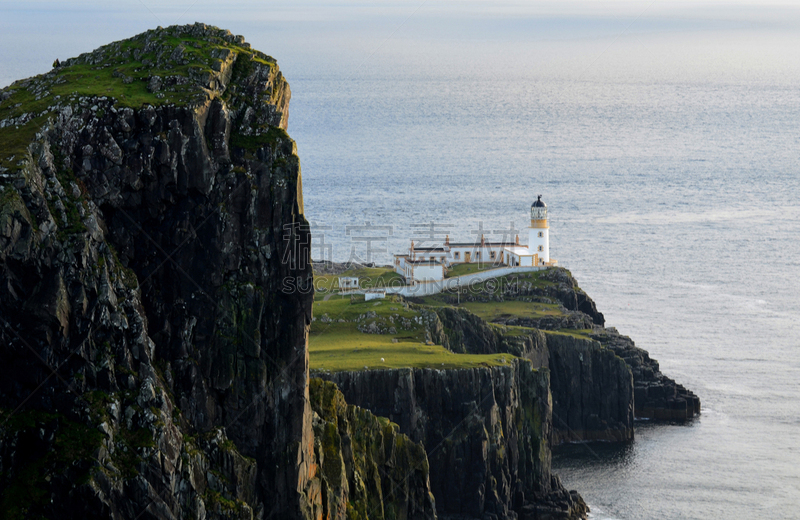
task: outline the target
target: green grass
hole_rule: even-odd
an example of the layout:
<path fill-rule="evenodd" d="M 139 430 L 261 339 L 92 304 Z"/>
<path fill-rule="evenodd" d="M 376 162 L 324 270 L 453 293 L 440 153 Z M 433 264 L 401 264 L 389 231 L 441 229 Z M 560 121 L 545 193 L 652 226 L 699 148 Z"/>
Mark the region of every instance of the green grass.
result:
<path fill-rule="evenodd" d="M 570 336 L 579 339 L 586 339 L 591 340 L 591 334 L 594 332 L 590 329 L 563 329 L 563 328 L 556 331 L 549 331 L 551 330 L 543 331 L 547 334 Z"/>
<path fill-rule="evenodd" d="M 499 264 L 497 265 L 491 263 L 464 263 L 460 264 L 457 264 L 450 268 L 445 275 L 446 278 L 456 277 L 483 271 L 500 268 L 505 266 Z"/>
<path fill-rule="evenodd" d="M 413 318 L 419 315 L 418 311 L 411 309 L 398 297 L 389 296 L 385 299 L 366 302 L 363 295 L 356 295 L 357 303 L 351 303 L 349 295 L 336 295 L 327 301 L 314 303 L 313 313 L 316 318 L 321 318 L 324 314 L 333 319 L 351 320 L 371 311 L 375 312 L 378 317 L 398 316 L 408 318 Z M 312 324 L 311 331 L 315 331 L 315 324 Z"/>
<path fill-rule="evenodd" d="M 466 309 L 487 321 L 494 321 L 501 318 L 516 317 L 537 319 L 549 316 L 562 316 L 563 314 L 558 304 L 552 304 L 520 301 L 516 300 L 510 300 L 499 302 L 462 302 L 460 306 Z"/>
<path fill-rule="evenodd" d="M 338 293 L 338 277 L 358 277 L 360 288 L 390 287 L 401 286 L 405 285 L 403 278 L 390 267 L 384 267 L 352 269 L 337 275 L 314 275 L 314 286 L 316 291 L 315 300 L 320 300 L 330 293 Z"/>
<path fill-rule="evenodd" d="M 422 313 L 418 310 L 409 308 L 399 299 L 393 299 L 350 302 L 350 297 L 340 298 L 335 297 L 325 302 L 314 302 L 314 315 L 316 319 L 312 324 L 309 339 L 310 366 L 312 370 L 339 371 L 354 371 L 368 369 L 409 368 L 465 368 L 503 365 L 511 362 L 515 357 L 508 354 L 476 355 L 455 354 L 438 345 L 425 344 L 425 327 L 415 321 Z M 397 333 L 375 334 L 364 333 L 358 330 L 358 325 L 375 321 L 386 324 L 391 316 Z M 358 320 L 371 312 L 375 313 L 374 317 Z M 323 316 L 331 322 L 323 322 Z"/>
<path fill-rule="evenodd" d="M 267 145 L 273 145 L 281 140 L 289 140 L 290 138 L 284 130 L 278 127 L 270 127 L 267 133 L 257 136 L 248 136 L 235 133 L 232 134 L 230 140 L 231 145 L 251 151 L 254 151 Z"/>
<path fill-rule="evenodd" d="M 544 277 L 548 270 L 539 271 L 515 273 L 478 282 L 462 285 L 460 289 L 462 296 L 471 295 L 480 295 L 484 297 L 490 297 L 496 295 L 502 295 L 506 300 L 514 297 L 513 289 L 515 285 L 529 284 L 535 289 L 542 289 L 557 285 Z M 433 306 L 454 305 L 451 301 L 457 294 L 457 290 L 448 290 L 438 294 L 417 299 L 427 305 Z M 508 294 L 505 289 L 512 289 Z M 465 273 L 456 273 L 460 275 Z"/>
<path fill-rule="evenodd" d="M 492 323 L 488 323 L 491 327 L 501 331 L 505 336 L 516 337 L 527 336 L 538 329 L 527 327 L 520 326 L 502 325 Z"/>
<path fill-rule="evenodd" d="M 557 285 L 544 277 L 548 270 L 541 271 L 515 273 L 492 279 L 483 281 L 477 284 L 470 285 L 473 291 L 480 291 L 492 293 L 496 293 L 503 287 L 513 286 L 514 283 L 523 283 L 530 284 L 535 288 L 542 288 Z"/>
<path fill-rule="evenodd" d="M 412 300 L 414 301 L 428 307 L 456 307 L 456 305 L 448 303 L 441 298 L 441 295 L 432 295 L 428 296 L 415 298 Z M 455 294 L 452 295 L 455 296 Z"/>
<path fill-rule="evenodd" d="M 12 125 L 0 130 L 0 166 L 13 171 L 24 156 L 28 145 L 46 120 L 55 113 L 57 105 L 74 104 L 78 97 L 104 96 L 112 98 L 116 107 L 138 108 L 145 105 L 184 104 L 204 100 L 206 95 L 198 81 L 211 76 L 216 59 L 212 54 L 219 49 L 225 49 L 238 53 L 237 63 L 252 68 L 254 62 L 275 68 L 275 62 L 259 52 L 239 46 L 218 35 L 200 39 L 172 28 L 151 31 L 99 48 L 90 55 L 83 55 L 69 65 L 65 64 L 45 74 L 16 82 L 0 91 L 13 93 L 0 103 L 0 120 L 19 117 L 25 114 L 36 114 L 36 118 L 20 127 Z M 150 76 L 178 76 L 187 77 L 191 80 L 183 85 L 164 85 L 161 92 L 149 92 L 148 83 Z M 152 52 L 133 58 L 134 51 L 143 52 L 148 36 L 164 47 L 159 57 Z M 170 60 L 169 56 L 179 45 L 185 49 L 180 61 Z"/>
<path fill-rule="evenodd" d="M 340 371 L 357 371 L 367 369 L 412 368 L 442 368 L 446 369 L 497 366 L 508 363 L 515 357 L 508 354 L 481 355 L 455 354 L 438 345 L 426 345 L 422 343 L 404 340 L 392 344 L 392 336 L 373 334 L 363 334 L 349 330 L 338 329 L 316 337 L 312 335 L 309 339 L 310 365 L 311 370 Z"/>
<path fill-rule="evenodd" d="M 19 163 L 27 157 L 27 147 L 33 140 L 36 134 L 47 119 L 47 116 L 39 116 L 24 125 L 17 127 L 8 127 L 0 129 L 0 167 L 10 170 L 16 170 Z M 0 119 L 3 119 L 2 105 L 0 105 Z"/>
<path fill-rule="evenodd" d="M 514 316 L 538 319 L 547 316 L 559 316 L 564 315 L 559 304 L 554 304 L 531 302 L 514 299 L 514 291 L 504 293 L 504 289 L 512 288 L 517 284 L 530 284 L 535 288 L 543 289 L 556 284 L 542 277 L 547 271 L 534 271 L 536 272 L 516 273 L 462 286 L 460 290 L 461 294 L 461 302 L 457 303 L 456 296 L 457 290 L 450 290 L 437 294 L 414 299 L 421 304 L 432 307 L 455 306 L 465 308 L 489 322 L 499 318 Z M 494 296 L 502 296 L 504 301 L 471 302 L 466 300 L 472 295 L 476 295 L 483 299 L 488 300 Z"/>

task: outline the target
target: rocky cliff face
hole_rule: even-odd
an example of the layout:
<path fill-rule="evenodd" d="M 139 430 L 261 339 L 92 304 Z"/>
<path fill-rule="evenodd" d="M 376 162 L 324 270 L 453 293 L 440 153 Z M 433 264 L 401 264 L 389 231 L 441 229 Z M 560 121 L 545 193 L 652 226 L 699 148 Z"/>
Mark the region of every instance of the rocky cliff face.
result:
<path fill-rule="evenodd" d="M 588 440 L 625 441 L 633 439 L 633 417 L 662 420 L 686 420 L 700 414 L 700 400 L 696 395 L 660 372 L 657 361 L 651 359 L 646 351 L 635 346 L 631 338 L 619 334 L 615 328 L 603 328 L 603 315 L 597 311 L 594 302 L 578 288 L 575 280 L 565 269 L 550 269 L 532 281 L 521 277 L 513 283 L 499 284 L 503 291 L 476 290 L 461 300 L 485 302 L 521 301 L 530 302 L 559 303 L 564 309 L 559 315 L 537 318 L 502 315 L 491 324 L 463 308 L 437 307 L 430 310 L 435 316 L 427 321 L 433 339 L 454 352 L 483 353 L 505 352 L 529 359 L 536 365 L 551 369 L 551 390 L 553 395 L 554 443 Z M 441 295 L 442 301 L 455 304 L 455 296 Z"/>
<path fill-rule="evenodd" d="M 602 347 L 599 343 L 566 334 L 548 333 L 547 338 L 551 376 L 551 390 L 553 394 L 553 444 L 580 441 L 633 441 L 634 407 L 633 381 L 630 370 L 623 359 L 619 358 L 611 351 Z"/>
<path fill-rule="evenodd" d="M 426 321 L 426 325 L 431 332 L 431 340 L 456 353 L 487 354 L 505 352 L 528 359 L 537 367 L 549 367 L 549 357 L 545 332 L 538 330 L 531 330 L 521 334 L 509 334 L 506 328 L 493 326 L 464 308 L 438 307 L 428 311 L 432 316 Z"/>
<path fill-rule="evenodd" d="M 430 479 L 439 518 L 465 519 L 546 518 L 578 518 L 586 516 L 586 506 L 576 492 L 567 492 L 550 470 L 551 401 L 549 390 L 549 376 L 547 370 L 535 370 L 528 360 L 516 360 L 511 366 L 459 370 L 408 369 L 329 373 L 319 375 L 336 383 L 349 401 L 398 423 L 400 430 L 427 448 L 430 467 Z"/>
<path fill-rule="evenodd" d="M 333 383 L 312 379 L 310 392 L 311 404 L 314 413 L 315 451 L 323 484 L 322 517 L 334 519 L 382 518 L 404 520 L 428 520 L 436 518 L 434 499 L 429 486 L 427 457 L 424 447 L 398 431 L 398 426 L 363 409 L 346 403 L 342 394 Z"/>
<path fill-rule="evenodd" d="M 592 338 L 623 360 L 631 369 L 634 384 L 635 400 L 635 416 L 641 418 L 675 421 L 684 421 L 700 414 L 701 408 L 700 399 L 692 392 L 660 372 L 658 361 L 651 358 L 646 350 L 636 347 L 631 338 L 620 334 L 613 328 L 606 328 L 592 333 Z"/>
<path fill-rule="evenodd" d="M 71 60 L 45 75 L 15 83 L 0 95 L 0 310 L 0 515 L 4 518 L 321 518 L 345 518 L 330 508 L 344 488 L 321 477 L 309 398 L 306 336 L 311 317 L 310 271 L 299 166 L 294 143 L 285 132 L 290 91 L 274 60 L 226 31 L 197 24 L 151 31 Z M 426 476 L 422 470 L 404 490 L 424 496 Z M 386 451 L 403 442 L 399 436 L 383 431 Z M 402 469 L 403 459 L 387 455 L 382 462 Z M 327 469 L 333 456 L 321 461 Z"/>
<path fill-rule="evenodd" d="M 564 442 L 593 440 L 614 441 L 627 441 L 633 439 L 633 383 L 630 370 L 624 360 L 598 342 L 577 335 L 536 330 L 514 331 L 490 325 L 465 309 L 442 307 L 434 310 L 441 323 L 431 327 L 433 331 L 442 331 L 435 338 L 448 348 L 456 352 L 481 353 L 507 352 L 530 360 L 534 366 L 549 368 L 553 407 L 552 443 L 557 444 Z"/>

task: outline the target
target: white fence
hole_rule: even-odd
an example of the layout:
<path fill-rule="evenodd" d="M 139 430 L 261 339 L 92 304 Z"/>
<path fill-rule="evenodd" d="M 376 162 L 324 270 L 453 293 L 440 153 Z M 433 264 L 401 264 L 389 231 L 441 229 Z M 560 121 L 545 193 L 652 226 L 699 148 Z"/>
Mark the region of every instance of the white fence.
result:
<path fill-rule="evenodd" d="M 522 273 L 538 271 L 546 269 L 546 266 L 534 266 L 532 267 L 502 267 L 436 281 L 418 282 L 412 285 L 401 285 L 395 286 L 391 285 L 381 288 L 386 290 L 386 294 L 397 294 L 406 297 L 418 297 L 431 295 L 439 293 L 445 290 L 466 289 L 473 285 L 489 279 L 517 273 Z M 368 291 L 363 289 L 347 291 L 347 294 L 363 294 Z"/>

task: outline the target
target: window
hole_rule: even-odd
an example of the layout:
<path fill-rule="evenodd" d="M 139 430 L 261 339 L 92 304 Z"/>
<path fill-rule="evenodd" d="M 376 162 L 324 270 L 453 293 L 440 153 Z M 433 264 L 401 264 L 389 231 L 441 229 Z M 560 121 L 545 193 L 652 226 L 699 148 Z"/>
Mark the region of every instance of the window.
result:
<path fill-rule="evenodd" d="M 542 231 L 538 232 L 538 237 L 542 238 L 544 236 Z"/>
<path fill-rule="evenodd" d="M 490 254 L 490 257 L 493 261 L 496 257 L 496 252 L 492 251 Z"/>
<path fill-rule="evenodd" d="M 459 259 L 460 257 L 460 253 L 455 251 L 454 256 L 455 259 Z"/>
<path fill-rule="evenodd" d="M 542 245 L 539 245 L 538 247 L 538 251 L 542 252 L 544 249 Z"/>
<path fill-rule="evenodd" d="M 480 252 L 477 252 L 475 256 L 476 256 L 477 259 L 480 259 Z"/>

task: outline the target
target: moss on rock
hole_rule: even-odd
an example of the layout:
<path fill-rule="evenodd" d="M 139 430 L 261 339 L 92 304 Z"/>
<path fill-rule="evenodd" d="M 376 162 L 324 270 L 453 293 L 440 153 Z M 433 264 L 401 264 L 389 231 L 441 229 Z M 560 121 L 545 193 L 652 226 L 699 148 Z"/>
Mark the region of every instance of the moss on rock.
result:
<path fill-rule="evenodd" d="M 333 383 L 312 379 L 310 385 L 310 401 L 315 414 L 314 427 L 317 458 L 322 466 L 321 477 L 323 489 L 323 516 L 332 518 L 398 520 L 435 518 L 433 496 L 429 488 L 427 455 L 422 445 L 413 442 L 405 435 L 400 433 L 397 425 L 366 410 L 346 403 L 342 394 Z"/>

